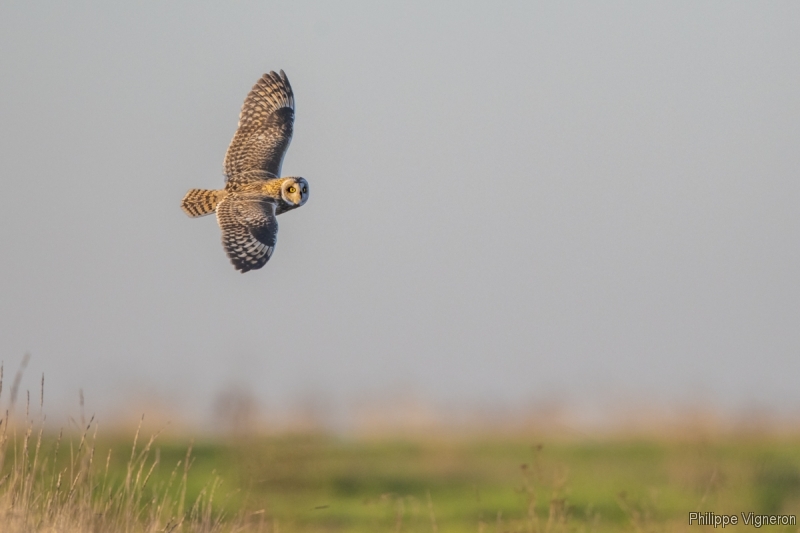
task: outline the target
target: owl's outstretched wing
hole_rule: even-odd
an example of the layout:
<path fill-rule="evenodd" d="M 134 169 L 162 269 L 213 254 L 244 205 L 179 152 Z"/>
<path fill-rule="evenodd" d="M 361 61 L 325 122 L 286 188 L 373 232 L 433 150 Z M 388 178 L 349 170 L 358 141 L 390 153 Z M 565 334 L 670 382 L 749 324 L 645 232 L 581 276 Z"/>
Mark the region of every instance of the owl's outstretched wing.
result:
<path fill-rule="evenodd" d="M 263 267 L 271 257 L 277 241 L 278 224 L 275 213 L 276 205 L 274 201 L 268 200 L 243 199 L 231 194 L 223 200 L 217 207 L 217 219 L 222 232 L 222 241 L 224 249 L 236 269 L 243 273 Z"/>
<path fill-rule="evenodd" d="M 281 70 L 279 74 L 271 72 L 262 76 L 245 99 L 240 115 L 238 128 L 227 151 L 224 163 L 224 173 L 229 177 L 238 173 L 255 170 L 262 170 L 270 173 L 276 177 L 280 176 L 282 161 L 290 143 L 293 131 L 294 109 L 294 95 L 285 73 Z"/>

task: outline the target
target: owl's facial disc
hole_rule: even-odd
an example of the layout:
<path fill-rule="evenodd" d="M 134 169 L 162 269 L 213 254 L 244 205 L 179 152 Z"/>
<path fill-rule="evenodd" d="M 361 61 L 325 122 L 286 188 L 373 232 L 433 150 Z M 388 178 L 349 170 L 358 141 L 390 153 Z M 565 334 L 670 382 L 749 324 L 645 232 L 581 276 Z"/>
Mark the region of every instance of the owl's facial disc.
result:
<path fill-rule="evenodd" d="M 294 206 L 301 206 L 307 201 L 309 192 L 308 182 L 303 177 L 294 177 L 292 178 L 287 178 L 282 187 L 282 196 L 284 200 Z"/>

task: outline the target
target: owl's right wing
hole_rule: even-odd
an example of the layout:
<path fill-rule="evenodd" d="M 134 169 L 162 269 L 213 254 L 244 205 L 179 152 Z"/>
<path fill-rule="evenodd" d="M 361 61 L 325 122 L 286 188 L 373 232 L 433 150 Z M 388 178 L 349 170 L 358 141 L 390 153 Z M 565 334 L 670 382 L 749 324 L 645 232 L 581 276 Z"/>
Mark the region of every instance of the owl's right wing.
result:
<path fill-rule="evenodd" d="M 279 75 L 272 71 L 268 74 L 264 74 L 252 89 L 245 100 L 240 115 L 238 128 L 226 153 L 224 164 L 224 172 L 228 178 L 239 173 L 255 170 L 262 170 L 270 173 L 276 177 L 280 177 L 282 162 L 291 140 L 293 131 L 294 109 L 294 95 L 285 73 L 281 70 Z"/>
<path fill-rule="evenodd" d="M 229 195 L 217 206 L 217 219 L 222 232 L 222 240 L 223 246 L 234 267 L 243 273 L 263 267 L 271 257 L 277 241 L 278 224 L 275 213 L 276 205 L 272 200 L 239 198 L 235 195 Z"/>

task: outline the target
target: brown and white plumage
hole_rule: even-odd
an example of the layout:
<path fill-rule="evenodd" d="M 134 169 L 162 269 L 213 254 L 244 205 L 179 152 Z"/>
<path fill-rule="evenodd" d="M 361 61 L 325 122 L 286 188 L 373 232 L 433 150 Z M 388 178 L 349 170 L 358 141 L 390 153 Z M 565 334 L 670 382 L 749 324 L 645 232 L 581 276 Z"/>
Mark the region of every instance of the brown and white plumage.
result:
<path fill-rule="evenodd" d="M 276 177 L 280 176 L 282 162 L 292 137 L 294 116 L 294 97 L 290 84 L 283 70 L 278 74 L 271 72 L 262 76 L 245 99 L 240 115 L 238 128 L 227 151 L 224 163 L 224 171 L 228 179 L 240 173 L 253 170 L 263 170 Z"/>
<path fill-rule="evenodd" d="M 264 74 L 245 99 L 240 115 L 238 128 L 225 156 L 224 167 L 226 182 L 224 190 L 191 189 L 183 199 L 180 207 L 191 217 L 199 217 L 216 212 L 222 235 L 223 246 L 234 267 L 242 272 L 261 268 L 270 258 L 276 245 L 278 228 L 277 215 L 301 206 L 308 200 L 308 183 L 304 178 L 296 177 L 279 178 L 283 159 L 291 140 L 294 116 L 294 96 L 285 72 Z"/>
<path fill-rule="evenodd" d="M 257 194 L 239 193 L 231 193 L 217 206 L 217 219 L 222 232 L 223 246 L 234 267 L 242 272 L 260 268 L 268 261 L 272 254 L 277 241 L 278 224 L 275 212 L 276 202 Z"/>

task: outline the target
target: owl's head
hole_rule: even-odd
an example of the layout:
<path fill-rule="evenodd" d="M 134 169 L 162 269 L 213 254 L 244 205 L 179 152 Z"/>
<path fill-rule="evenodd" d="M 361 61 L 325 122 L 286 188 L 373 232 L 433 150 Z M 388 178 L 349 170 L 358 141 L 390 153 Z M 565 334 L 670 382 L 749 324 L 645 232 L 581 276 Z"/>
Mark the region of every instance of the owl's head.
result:
<path fill-rule="evenodd" d="M 293 208 L 301 206 L 306 203 L 309 195 L 309 188 L 308 183 L 303 177 L 290 177 L 285 178 L 281 186 L 281 196 L 283 201 Z"/>

